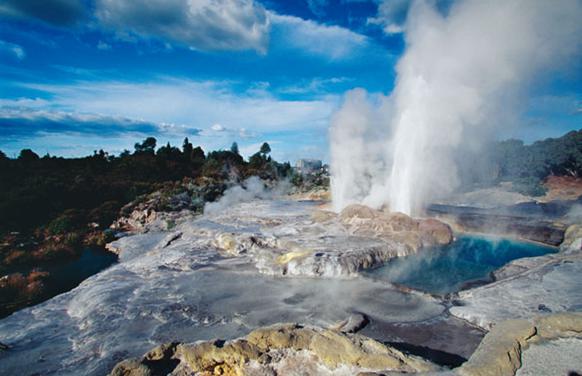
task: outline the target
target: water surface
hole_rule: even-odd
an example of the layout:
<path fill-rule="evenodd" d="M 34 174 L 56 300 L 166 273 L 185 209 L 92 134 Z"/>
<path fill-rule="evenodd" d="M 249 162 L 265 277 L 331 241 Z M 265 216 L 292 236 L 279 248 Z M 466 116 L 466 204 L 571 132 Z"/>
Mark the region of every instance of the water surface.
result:
<path fill-rule="evenodd" d="M 464 235 L 458 237 L 452 244 L 442 247 L 436 247 L 423 250 L 417 254 L 392 260 L 387 264 L 366 274 L 372 277 L 403 285 L 436 294 L 444 294 L 458 291 L 474 283 L 483 283 L 492 281 L 490 273 L 513 260 L 520 258 L 539 256 L 550 253 L 556 253 L 559 249 L 534 243 L 487 236 Z"/>

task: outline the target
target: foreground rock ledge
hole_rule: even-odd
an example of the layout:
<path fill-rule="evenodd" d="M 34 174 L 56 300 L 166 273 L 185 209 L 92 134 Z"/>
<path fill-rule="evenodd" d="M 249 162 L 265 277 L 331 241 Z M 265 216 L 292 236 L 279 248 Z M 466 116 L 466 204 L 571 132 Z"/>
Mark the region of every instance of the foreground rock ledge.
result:
<path fill-rule="evenodd" d="M 158 346 L 139 359 L 130 359 L 117 363 L 110 376 L 185 375 L 277 375 L 300 374 L 316 375 L 337 373 L 346 374 L 424 373 L 438 374 L 441 370 L 450 376 L 451 371 L 443 369 L 421 358 L 406 354 L 362 335 L 344 333 L 337 330 L 303 326 L 296 324 L 280 324 L 255 330 L 245 337 L 230 341 L 215 340 L 188 344 L 172 343 Z M 582 338 L 582 313 L 559 313 L 534 318 L 529 320 L 507 320 L 496 325 L 486 336 L 470 359 L 451 373 L 463 376 L 513 376 L 522 366 L 522 354 L 530 345 L 561 338 Z"/>
<path fill-rule="evenodd" d="M 471 358 L 457 370 L 458 374 L 465 376 L 513 376 L 522 365 L 522 353 L 529 345 L 549 340 L 554 340 L 560 338 L 577 337 L 582 338 L 582 313 L 561 313 L 537 317 L 530 320 L 508 320 L 495 325 L 491 331 L 485 337 Z"/>
<path fill-rule="evenodd" d="M 439 368 L 431 363 L 415 356 L 410 356 L 362 335 L 344 333 L 329 329 L 323 329 L 292 324 L 280 324 L 274 326 L 258 329 L 243 338 L 230 341 L 215 340 L 190 344 L 171 343 L 157 347 L 139 359 L 126 360 L 116 365 L 110 375 L 115 376 L 127 376 L 168 374 L 175 375 L 283 375 L 299 373 L 304 374 L 326 374 L 339 369 L 349 374 L 371 371 L 393 371 L 411 373 L 437 371 Z"/>

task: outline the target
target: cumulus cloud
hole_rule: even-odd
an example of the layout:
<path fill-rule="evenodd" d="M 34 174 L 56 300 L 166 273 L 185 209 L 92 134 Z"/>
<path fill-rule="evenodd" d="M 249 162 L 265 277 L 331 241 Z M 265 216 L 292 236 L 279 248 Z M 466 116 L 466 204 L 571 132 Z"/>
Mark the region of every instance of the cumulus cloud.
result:
<path fill-rule="evenodd" d="M 238 50 L 253 49 L 264 54 L 267 49 L 270 24 L 265 8 L 251 0 L 137 0 L 133 1 L 115 0 L 98 0 L 96 6 L 96 16 L 102 24 L 120 33 L 134 34 L 143 37 L 160 38 L 187 45 L 191 48 L 199 50 Z"/>
<path fill-rule="evenodd" d="M 28 17 L 38 19 L 53 25 L 60 26 L 68 26 L 76 23 L 85 16 L 85 9 L 81 0 L 44 0 L 40 1 L 36 0 L 2 0 L 0 3 L 0 15 L 16 17 Z"/>
<path fill-rule="evenodd" d="M 3 55 L 8 55 L 19 60 L 20 60 L 24 59 L 26 55 L 25 51 L 20 45 L 0 40 L 0 56 Z"/>
<path fill-rule="evenodd" d="M 342 27 L 333 25 L 334 26 L 323 25 L 310 20 L 305 20 L 298 17 L 271 13 L 269 14 L 273 24 L 273 35 L 276 36 L 280 44 L 286 47 L 307 52 L 311 54 L 333 59 L 339 59 L 351 57 L 357 54 L 360 49 L 368 45 L 367 37 Z"/>
<path fill-rule="evenodd" d="M 173 134 L 178 133 L 185 134 L 186 127 L 164 123 L 159 124 L 151 122 L 126 118 L 93 114 L 85 114 L 56 111 L 36 110 L 23 108 L 17 109 L 5 108 L 0 111 L 0 130 L 5 138 L 16 138 L 21 139 L 49 133 L 58 134 L 95 135 L 97 136 L 116 137 L 126 134 L 147 135 L 155 135 L 159 133 Z M 195 134 L 200 131 L 196 129 L 188 129 L 188 134 Z"/>

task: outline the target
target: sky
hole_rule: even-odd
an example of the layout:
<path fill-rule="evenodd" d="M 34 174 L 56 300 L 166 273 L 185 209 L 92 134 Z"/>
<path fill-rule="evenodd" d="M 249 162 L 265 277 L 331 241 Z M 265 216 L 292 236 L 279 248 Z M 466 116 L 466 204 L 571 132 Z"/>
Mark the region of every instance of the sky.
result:
<path fill-rule="evenodd" d="M 185 137 L 205 150 L 227 149 L 236 141 L 244 157 L 254 154 L 263 142 L 270 142 L 274 159 L 293 162 L 299 158 L 329 159 L 328 132 L 331 118 L 341 105 L 346 91 L 362 87 L 372 96 L 388 95 L 395 86 L 395 67 L 406 46 L 406 21 L 410 0 L 43 0 L 0 0 L 0 150 L 14 158 L 22 148 L 31 148 L 40 155 L 83 156 L 99 149 L 118 154 L 148 136 L 156 137 L 160 146 L 167 143 L 180 146 Z M 534 85 L 525 101 L 519 127 L 513 127 L 499 138 L 517 137 L 529 142 L 542 138 L 557 136 L 582 126 L 582 64 L 575 65 Z M 445 14 L 455 0 L 434 0 L 439 10 Z"/>

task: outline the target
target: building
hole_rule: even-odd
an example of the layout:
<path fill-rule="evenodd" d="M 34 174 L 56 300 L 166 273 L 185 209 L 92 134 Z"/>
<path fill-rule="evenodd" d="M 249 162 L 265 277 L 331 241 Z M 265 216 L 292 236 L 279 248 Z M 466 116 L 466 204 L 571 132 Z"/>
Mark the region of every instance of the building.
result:
<path fill-rule="evenodd" d="M 311 159 L 301 159 L 296 162 L 296 169 L 298 173 L 303 174 L 312 174 L 321 171 L 322 167 L 323 167 L 322 162 L 321 160 Z"/>

